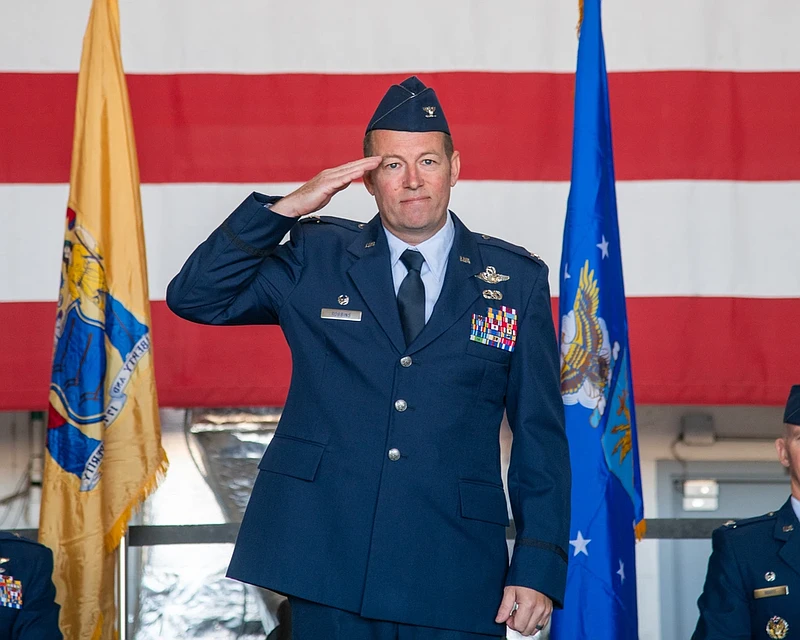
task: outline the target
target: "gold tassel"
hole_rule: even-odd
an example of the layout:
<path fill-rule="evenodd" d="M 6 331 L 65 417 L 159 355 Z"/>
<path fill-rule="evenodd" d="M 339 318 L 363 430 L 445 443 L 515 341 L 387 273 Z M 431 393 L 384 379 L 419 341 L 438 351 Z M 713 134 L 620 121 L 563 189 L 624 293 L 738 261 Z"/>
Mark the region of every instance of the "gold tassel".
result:
<path fill-rule="evenodd" d="M 635 533 L 636 541 L 639 542 L 643 539 L 646 533 L 647 528 L 645 518 L 635 525 Z"/>
<path fill-rule="evenodd" d="M 578 22 L 576 26 L 576 33 L 579 37 L 581 26 L 583 21 L 584 13 L 584 0 L 579 0 L 579 18 Z"/>

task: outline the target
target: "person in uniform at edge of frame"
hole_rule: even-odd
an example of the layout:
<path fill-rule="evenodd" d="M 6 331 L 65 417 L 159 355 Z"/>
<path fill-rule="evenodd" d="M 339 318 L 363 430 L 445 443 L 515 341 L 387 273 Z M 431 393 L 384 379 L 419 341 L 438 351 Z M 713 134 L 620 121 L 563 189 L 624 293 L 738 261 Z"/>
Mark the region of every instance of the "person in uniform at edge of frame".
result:
<path fill-rule="evenodd" d="M 779 461 L 788 469 L 791 480 L 791 496 L 779 510 L 756 517 L 727 523 L 713 532 L 713 551 L 709 561 L 703 592 L 698 601 L 700 616 L 692 640 L 721 640 L 795 637 L 800 629 L 800 385 L 794 385 L 791 390 L 784 413 L 784 434 L 775 442 Z"/>
<path fill-rule="evenodd" d="M 459 178 L 461 157 L 453 148 L 447 120 L 434 91 L 412 76 L 387 90 L 366 130 L 364 158 L 324 171 L 284 198 L 253 193 L 194 251 L 167 289 L 168 307 L 190 321 L 215 325 L 280 324 L 292 352 L 293 374 L 280 424 L 262 459 L 227 575 L 289 596 L 294 638 L 437 640 L 499 638 L 508 626 L 530 636 L 546 626 L 553 607 L 562 605 L 566 579 L 571 479 L 559 378 L 560 367 L 545 263 L 525 249 L 469 230 L 448 207 L 451 189 Z M 366 224 L 333 217 L 310 217 L 343 189 L 362 177 L 380 212 Z M 501 476 L 499 430 L 505 409 L 514 436 L 507 482 L 517 535 L 510 568 L 504 531 L 509 522 Z M 492 223 L 492 202 L 484 202 L 487 225 Z"/>
<path fill-rule="evenodd" d="M 52 581 L 53 563 L 53 554 L 47 547 L 9 532 L 0 531 L 0 637 L 4 640 L 63 640 L 59 627 L 60 606 L 55 602 L 56 590 Z"/>

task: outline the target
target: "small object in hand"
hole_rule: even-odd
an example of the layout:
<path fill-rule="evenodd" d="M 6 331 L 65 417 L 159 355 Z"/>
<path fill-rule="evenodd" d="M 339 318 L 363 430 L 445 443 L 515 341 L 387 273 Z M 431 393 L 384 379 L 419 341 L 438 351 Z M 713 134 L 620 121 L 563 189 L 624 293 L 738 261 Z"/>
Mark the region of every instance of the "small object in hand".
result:
<path fill-rule="evenodd" d="M 516 602 L 515 602 L 509 615 L 514 615 L 517 610 L 518 610 L 519 606 L 520 605 Z"/>

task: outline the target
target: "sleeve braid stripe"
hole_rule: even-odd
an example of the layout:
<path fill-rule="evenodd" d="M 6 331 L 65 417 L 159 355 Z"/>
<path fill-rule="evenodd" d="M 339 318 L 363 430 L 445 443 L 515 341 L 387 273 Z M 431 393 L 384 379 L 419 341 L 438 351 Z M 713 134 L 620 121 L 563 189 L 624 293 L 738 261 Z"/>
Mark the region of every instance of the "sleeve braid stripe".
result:
<path fill-rule="evenodd" d="M 564 562 L 568 562 L 568 558 L 566 552 L 560 547 L 554 544 L 536 539 L 530 538 L 518 538 L 515 545 L 526 546 L 544 549 L 552 552 L 559 556 Z"/>
<path fill-rule="evenodd" d="M 228 227 L 227 223 L 223 223 L 221 226 L 222 229 L 236 247 L 254 257 L 268 257 L 274 251 L 271 249 L 260 249 L 249 244 L 243 241 Z"/>

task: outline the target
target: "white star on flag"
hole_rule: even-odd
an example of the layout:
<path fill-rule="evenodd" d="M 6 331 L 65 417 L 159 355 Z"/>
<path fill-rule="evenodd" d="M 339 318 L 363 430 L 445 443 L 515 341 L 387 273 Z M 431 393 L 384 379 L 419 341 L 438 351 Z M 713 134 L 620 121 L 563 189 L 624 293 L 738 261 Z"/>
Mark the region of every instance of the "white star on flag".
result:
<path fill-rule="evenodd" d="M 565 264 L 564 273 L 564 278 L 565 280 L 571 278 L 571 276 L 568 272 L 568 264 Z"/>
<path fill-rule="evenodd" d="M 624 563 L 620 560 L 619 561 L 619 570 L 615 573 L 621 577 L 621 582 L 624 583 L 625 577 L 624 567 Z"/>
<path fill-rule="evenodd" d="M 580 552 L 588 556 L 587 546 L 591 539 L 585 539 L 583 536 L 581 531 L 578 531 L 576 540 L 570 540 L 569 543 L 575 547 L 573 557 L 577 556 Z"/>
<path fill-rule="evenodd" d="M 609 256 L 608 250 L 609 244 L 603 234 L 601 243 L 597 244 L 596 246 L 601 249 L 602 254 L 601 259 L 608 258 Z"/>

